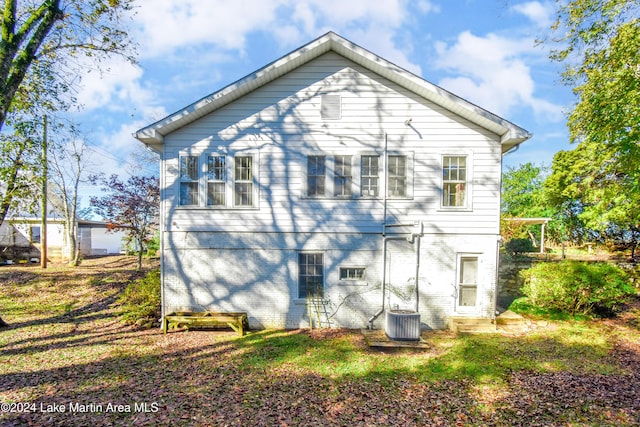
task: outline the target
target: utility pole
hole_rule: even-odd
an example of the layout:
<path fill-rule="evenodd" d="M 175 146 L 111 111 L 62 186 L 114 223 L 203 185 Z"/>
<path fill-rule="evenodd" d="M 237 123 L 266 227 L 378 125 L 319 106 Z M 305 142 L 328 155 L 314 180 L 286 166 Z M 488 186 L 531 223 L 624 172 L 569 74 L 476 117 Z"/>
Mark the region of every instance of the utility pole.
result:
<path fill-rule="evenodd" d="M 42 188 L 41 211 L 41 263 L 41 268 L 46 269 L 47 267 L 47 190 L 48 170 L 47 147 L 47 116 L 44 116 L 43 123 L 42 157 Z"/>

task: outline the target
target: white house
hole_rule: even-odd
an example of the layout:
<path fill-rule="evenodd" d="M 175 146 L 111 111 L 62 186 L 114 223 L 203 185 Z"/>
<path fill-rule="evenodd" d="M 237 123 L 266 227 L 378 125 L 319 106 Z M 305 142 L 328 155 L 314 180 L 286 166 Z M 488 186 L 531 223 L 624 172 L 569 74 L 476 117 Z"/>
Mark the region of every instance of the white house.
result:
<path fill-rule="evenodd" d="M 341 37 L 330 32 L 236 82 L 136 132 L 133 136 L 161 154 L 161 241 L 163 314 L 185 310 L 198 311 L 247 312 L 251 327 L 305 327 L 312 320 L 348 327 L 381 326 L 387 314 L 399 309 L 419 313 L 420 328 L 443 329 L 451 316 L 493 317 L 495 312 L 502 155 L 531 136 L 527 131 L 387 61 Z M 323 297 L 309 303 L 308 295 Z"/>
<path fill-rule="evenodd" d="M 0 258 L 9 259 L 16 261 L 40 257 L 42 240 L 41 218 L 29 217 L 21 217 L 4 221 L 0 226 Z M 77 243 L 81 256 L 119 254 L 124 245 L 123 240 L 126 234 L 122 231 L 111 231 L 106 222 L 86 220 L 77 220 Z M 47 250 L 48 258 L 55 259 L 69 258 L 68 244 L 64 232 L 64 219 L 55 217 L 47 219 Z"/>

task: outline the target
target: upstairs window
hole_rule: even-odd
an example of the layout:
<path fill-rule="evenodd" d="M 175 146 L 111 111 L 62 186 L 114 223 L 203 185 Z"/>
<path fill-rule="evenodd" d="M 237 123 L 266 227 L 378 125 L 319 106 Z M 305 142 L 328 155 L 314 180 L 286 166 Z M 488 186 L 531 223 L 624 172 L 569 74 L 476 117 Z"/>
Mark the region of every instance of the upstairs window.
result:
<path fill-rule="evenodd" d="M 392 156 L 388 156 L 388 177 L 387 181 L 388 185 L 387 194 L 390 197 L 407 197 L 407 156 L 400 156 L 394 155 Z"/>
<path fill-rule="evenodd" d="M 207 205 L 212 206 L 224 206 L 226 203 L 225 191 L 226 185 L 226 160 L 225 156 L 213 155 L 208 156 L 207 169 Z"/>
<path fill-rule="evenodd" d="M 445 207 L 466 207 L 467 169 L 466 156 L 443 156 L 443 196 L 442 205 Z"/>
<path fill-rule="evenodd" d="M 253 206 L 253 158 L 250 156 L 237 156 L 235 159 L 234 178 L 235 184 L 234 188 L 235 200 L 235 206 Z"/>
<path fill-rule="evenodd" d="M 325 192 L 326 170 L 325 166 L 326 156 L 309 156 L 307 159 L 307 195 L 312 197 L 315 196 L 324 196 Z"/>
<path fill-rule="evenodd" d="M 180 156 L 180 205 L 198 205 L 198 187 L 199 185 L 198 181 L 199 177 L 198 160 L 198 156 Z"/>
<path fill-rule="evenodd" d="M 351 164 L 352 160 L 352 156 L 335 156 L 334 179 L 334 187 L 335 195 L 339 197 L 351 197 L 352 193 L 352 168 Z"/>
<path fill-rule="evenodd" d="M 379 193 L 379 156 L 361 156 L 361 196 L 366 197 L 377 197 Z"/>

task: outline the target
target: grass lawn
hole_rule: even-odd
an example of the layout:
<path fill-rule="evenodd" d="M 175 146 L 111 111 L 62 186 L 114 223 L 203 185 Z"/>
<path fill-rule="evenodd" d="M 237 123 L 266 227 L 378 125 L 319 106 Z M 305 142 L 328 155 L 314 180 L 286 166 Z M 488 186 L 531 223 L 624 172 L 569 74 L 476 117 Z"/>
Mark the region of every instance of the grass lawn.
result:
<path fill-rule="evenodd" d="M 387 426 L 640 426 L 640 309 L 632 308 L 618 319 L 580 322 L 553 321 L 524 335 L 489 334 L 459 337 L 447 332 L 424 333 L 427 350 L 381 351 L 368 349 L 358 331 L 340 330 L 264 330 L 239 337 L 233 332 L 173 332 L 163 335 L 159 329 L 139 330 L 119 323 L 115 302 L 127 283 L 136 277 L 133 256 L 85 260 L 77 269 L 55 266 L 44 271 L 36 266 L 0 267 L 0 314 L 12 327 L 0 331 L 0 426 L 141 426 L 145 425 L 202 426 Z"/>

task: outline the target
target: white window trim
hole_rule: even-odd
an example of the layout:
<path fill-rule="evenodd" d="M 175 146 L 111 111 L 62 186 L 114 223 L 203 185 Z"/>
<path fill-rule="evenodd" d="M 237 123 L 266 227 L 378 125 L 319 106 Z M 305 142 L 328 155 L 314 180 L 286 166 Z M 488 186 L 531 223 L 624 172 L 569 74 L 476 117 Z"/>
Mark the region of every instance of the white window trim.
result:
<path fill-rule="evenodd" d="M 206 163 L 204 170 L 205 192 L 205 204 L 207 208 L 212 209 L 223 209 L 228 206 L 229 202 L 229 183 L 230 179 L 229 172 L 229 163 L 230 157 L 228 153 L 220 152 L 212 152 L 204 154 L 203 157 Z M 224 174 L 224 189 L 225 205 L 210 205 L 207 203 L 208 195 L 208 186 L 209 182 L 222 182 L 220 181 L 210 181 L 208 178 L 208 161 L 209 157 L 225 157 Z"/>
<path fill-rule="evenodd" d="M 357 154 L 356 165 L 354 169 L 354 184 L 356 188 L 354 195 L 355 198 L 375 200 L 383 198 L 383 192 L 385 188 L 384 179 L 385 181 L 384 166 L 384 157 L 382 153 L 376 152 L 361 152 Z M 378 193 L 376 196 L 362 195 L 362 174 L 362 157 L 378 157 Z"/>
<path fill-rule="evenodd" d="M 386 195 L 388 188 L 388 182 L 389 176 L 388 169 L 388 158 L 392 156 L 402 156 L 406 157 L 406 196 L 392 196 L 387 194 L 387 200 L 410 200 L 414 198 L 414 165 L 415 153 L 412 151 L 389 151 L 384 161 L 383 176 L 381 177 L 384 181 L 384 190 Z M 378 198 L 383 198 L 380 194 Z"/>
<path fill-rule="evenodd" d="M 322 265 L 323 269 L 322 274 L 323 284 L 322 282 L 323 295 L 322 299 L 327 297 L 327 256 L 326 251 L 322 250 L 303 250 L 301 251 L 297 251 L 296 256 L 296 270 L 295 293 L 295 300 L 300 301 L 306 301 L 306 297 L 300 297 L 300 255 L 307 254 L 321 254 L 323 262 Z"/>
<path fill-rule="evenodd" d="M 453 151 L 445 153 L 440 156 L 438 172 L 439 176 L 438 180 L 439 184 L 439 211 L 446 211 L 469 212 L 473 211 L 473 160 L 473 153 L 468 151 Z M 445 157 L 466 157 L 466 189 L 465 202 L 464 206 L 446 206 L 443 204 L 444 190 L 444 176 L 443 178 L 444 160 Z"/>
<path fill-rule="evenodd" d="M 346 201 L 363 199 L 370 200 L 382 200 L 387 191 L 388 183 L 388 168 L 383 153 L 372 151 L 307 151 L 302 153 L 301 166 L 301 197 L 305 199 L 342 200 Z M 361 161 L 363 156 L 379 156 L 378 167 L 378 196 L 363 196 L 361 185 Z M 308 191 L 308 158 L 314 156 L 325 156 L 325 194 L 321 196 L 309 196 Z M 335 156 L 351 156 L 351 196 L 335 196 Z M 414 186 L 415 176 L 414 171 L 415 155 L 414 151 L 389 151 L 387 156 L 406 156 L 406 173 L 407 187 L 405 196 L 387 196 L 387 200 L 414 200 Z"/>
<path fill-rule="evenodd" d="M 259 152 L 255 149 L 247 150 L 229 151 L 225 150 L 217 151 L 209 151 L 201 153 L 195 153 L 187 151 L 180 151 L 177 158 L 176 178 L 175 180 L 176 196 L 174 208 L 184 210 L 259 210 L 260 194 L 259 182 L 260 162 Z M 225 156 L 225 173 L 226 177 L 225 188 L 225 205 L 207 205 L 207 190 L 208 156 Z M 199 165 L 198 190 L 198 205 L 180 205 L 180 185 L 182 181 L 180 174 L 181 158 L 186 156 L 193 156 L 198 158 Z M 252 156 L 252 188 L 253 192 L 252 197 L 253 204 L 250 206 L 235 206 L 235 159 L 237 156 L 241 157 Z"/>
<path fill-rule="evenodd" d="M 367 277 L 367 267 L 360 265 L 343 265 L 338 267 L 338 279 L 341 284 L 359 284 L 365 282 Z M 340 277 L 343 269 L 363 269 L 363 278 L 347 278 L 343 279 Z"/>
<path fill-rule="evenodd" d="M 226 181 L 230 182 L 231 192 L 231 199 L 227 202 L 227 206 L 234 209 L 245 210 L 257 209 L 259 200 L 259 191 L 257 179 L 257 173 L 259 170 L 258 163 L 259 165 L 259 156 L 254 151 L 241 151 L 233 153 L 231 160 L 230 173 L 233 175 Z M 252 204 L 248 206 L 235 204 L 235 186 L 236 182 L 235 175 L 235 165 L 237 157 L 251 157 L 252 159 L 251 171 L 252 175 Z"/>
<path fill-rule="evenodd" d="M 203 187 L 202 181 L 203 175 L 202 154 L 185 151 L 186 152 L 180 152 L 177 158 L 176 179 L 176 204 L 178 209 L 191 209 L 200 207 L 202 205 Z M 182 157 L 196 157 L 198 162 L 198 176 L 196 180 L 182 180 L 181 168 L 182 166 Z M 198 196 L 196 204 L 183 205 L 181 202 L 181 183 L 193 183 L 197 183 Z"/>
<path fill-rule="evenodd" d="M 323 199 L 330 198 L 329 185 L 331 185 L 331 189 L 333 189 L 333 184 L 329 184 L 329 161 L 330 154 L 324 152 L 319 151 L 315 152 L 309 152 L 303 153 L 301 172 L 302 183 L 302 197 L 308 199 Z M 308 161 L 310 157 L 321 157 L 325 156 L 325 190 L 324 195 L 309 195 L 308 173 L 309 167 Z"/>

